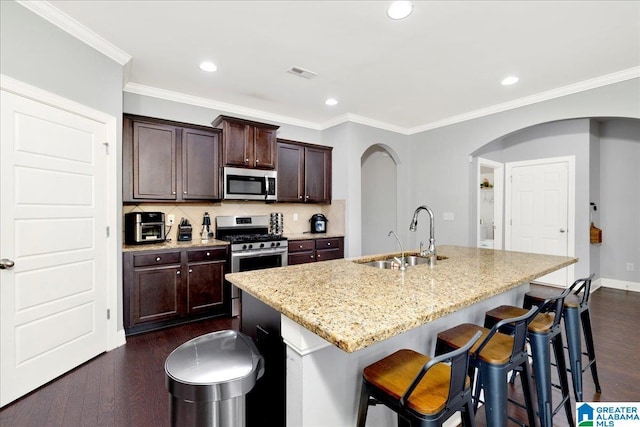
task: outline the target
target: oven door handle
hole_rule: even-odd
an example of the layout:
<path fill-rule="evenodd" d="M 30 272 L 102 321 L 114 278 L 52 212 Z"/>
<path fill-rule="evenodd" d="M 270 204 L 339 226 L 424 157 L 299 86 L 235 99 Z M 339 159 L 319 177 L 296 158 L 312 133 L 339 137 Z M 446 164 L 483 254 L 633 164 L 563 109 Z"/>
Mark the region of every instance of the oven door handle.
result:
<path fill-rule="evenodd" d="M 281 249 L 269 249 L 258 251 L 242 252 L 236 253 L 232 253 L 230 257 L 234 258 L 261 257 L 275 255 L 280 255 L 289 253 L 286 247 Z"/>
<path fill-rule="evenodd" d="M 269 179 L 267 175 L 265 174 L 264 178 L 265 180 L 265 202 L 268 198 L 269 192 Z"/>

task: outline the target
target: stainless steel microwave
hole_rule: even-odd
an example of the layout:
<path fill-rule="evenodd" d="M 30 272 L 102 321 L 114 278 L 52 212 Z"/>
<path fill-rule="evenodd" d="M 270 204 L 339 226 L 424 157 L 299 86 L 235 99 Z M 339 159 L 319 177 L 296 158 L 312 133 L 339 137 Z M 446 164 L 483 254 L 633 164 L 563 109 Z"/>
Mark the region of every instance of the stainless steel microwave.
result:
<path fill-rule="evenodd" d="M 231 167 L 225 167 L 223 172 L 224 186 L 224 199 L 241 200 L 252 200 L 273 201 L 277 201 L 277 171 L 239 168 Z"/>

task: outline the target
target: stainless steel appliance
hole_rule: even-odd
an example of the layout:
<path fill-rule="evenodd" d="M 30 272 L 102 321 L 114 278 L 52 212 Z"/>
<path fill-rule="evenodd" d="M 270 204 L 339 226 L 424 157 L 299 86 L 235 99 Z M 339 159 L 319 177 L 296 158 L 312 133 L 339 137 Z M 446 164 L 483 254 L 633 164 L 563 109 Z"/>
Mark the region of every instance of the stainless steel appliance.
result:
<path fill-rule="evenodd" d="M 224 189 L 224 199 L 247 200 L 252 200 L 277 201 L 277 171 L 252 169 L 229 167 L 225 167 L 223 171 Z"/>
<path fill-rule="evenodd" d="M 310 233 L 326 233 L 327 229 L 327 225 L 328 219 L 322 214 L 318 213 L 313 215 L 310 219 Z"/>
<path fill-rule="evenodd" d="M 133 212 L 125 214 L 125 244 L 138 244 L 163 242 L 165 239 L 165 217 L 163 212 Z"/>
<path fill-rule="evenodd" d="M 231 273 L 278 267 L 287 265 L 288 247 L 287 237 L 269 233 L 270 217 L 265 215 L 257 215 L 255 216 L 219 216 L 215 217 L 216 227 L 216 239 L 228 241 L 231 243 Z M 240 312 L 240 291 L 232 284 L 231 291 L 231 310 L 233 316 L 238 316 Z"/>

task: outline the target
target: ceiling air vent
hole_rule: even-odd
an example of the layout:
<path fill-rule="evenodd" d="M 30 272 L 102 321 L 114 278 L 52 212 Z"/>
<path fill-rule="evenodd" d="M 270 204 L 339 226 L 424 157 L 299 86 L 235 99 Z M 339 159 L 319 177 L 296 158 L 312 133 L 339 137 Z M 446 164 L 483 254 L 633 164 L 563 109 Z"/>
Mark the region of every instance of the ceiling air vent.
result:
<path fill-rule="evenodd" d="M 311 79 L 317 76 L 317 73 L 295 66 L 292 66 L 291 68 L 287 70 L 287 72 L 307 79 Z"/>

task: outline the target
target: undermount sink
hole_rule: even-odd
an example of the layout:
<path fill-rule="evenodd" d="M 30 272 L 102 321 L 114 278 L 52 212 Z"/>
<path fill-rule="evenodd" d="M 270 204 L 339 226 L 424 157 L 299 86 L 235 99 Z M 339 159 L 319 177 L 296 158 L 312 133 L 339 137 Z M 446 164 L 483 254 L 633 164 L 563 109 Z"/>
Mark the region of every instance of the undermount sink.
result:
<path fill-rule="evenodd" d="M 358 262 L 364 265 L 374 267 L 382 269 L 401 269 L 397 260 L 401 258 L 400 257 L 393 257 L 376 260 L 365 262 Z M 405 267 L 408 267 L 428 263 L 428 258 L 426 257 L 416 255 L 404 256 L 405 263 Z M 445 260 L 449 257 L 442 256 L 437 256 L 436 259 L 439 260 Z"/>

